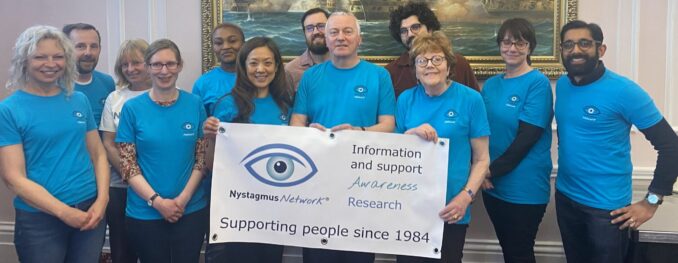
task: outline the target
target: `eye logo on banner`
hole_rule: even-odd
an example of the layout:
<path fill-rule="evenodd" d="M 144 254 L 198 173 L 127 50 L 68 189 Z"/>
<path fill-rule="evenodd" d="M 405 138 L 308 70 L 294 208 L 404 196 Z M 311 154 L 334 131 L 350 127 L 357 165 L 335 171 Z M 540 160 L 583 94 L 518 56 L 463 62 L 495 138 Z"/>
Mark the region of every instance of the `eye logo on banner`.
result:
<path fill-rule="evenodd" d="M 260 147 L 254 150 L 242 159 L 243 165 L 252 176 L 261 182 L 268 185 L 279 187 L 286 187 L 298 185 L 307 181 L 317 173 L 317 167 L 311 158 L 299 148 L 285 144 L 269 144 Z"/>

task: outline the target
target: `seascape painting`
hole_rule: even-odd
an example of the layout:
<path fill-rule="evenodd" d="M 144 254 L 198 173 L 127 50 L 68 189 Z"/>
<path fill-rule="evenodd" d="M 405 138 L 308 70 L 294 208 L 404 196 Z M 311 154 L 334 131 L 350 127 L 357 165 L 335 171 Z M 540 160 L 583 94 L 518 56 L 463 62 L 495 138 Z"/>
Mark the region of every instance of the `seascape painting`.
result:
<path fill-rule="evenodd" d="M 391 0 L 223 0 L 222 7 L 223 21 L 237 24 L 242 27 L 247 38 L 255 36 L 265 36 L 272 37 L 280 47 L 284 56 L 295 56 L 301 54 L 306 47 L 300 21 L 303 12 L 311 8 L 320 7 L 329 11 L 344 10 L 352 12 L 360 20 L 363 42 L 358 53 L 364 56 L 397 56 L 405 49 L 391 37 L 388 28 L 390 12 L 407 1 Z M 455 52 L 459 52 L 467 56 L 498 56 L 498 51 L 495 40 L 495 33 L 504 19 L 515 17 L 524 17 L 532 22 L 537 33 L 538 45 L 534 55 L 553 55 L 554 14 L 555 0 L 420 0 L 425 2 L 434 10 L 442 25 L 442 30 L 453 42 Z"/>

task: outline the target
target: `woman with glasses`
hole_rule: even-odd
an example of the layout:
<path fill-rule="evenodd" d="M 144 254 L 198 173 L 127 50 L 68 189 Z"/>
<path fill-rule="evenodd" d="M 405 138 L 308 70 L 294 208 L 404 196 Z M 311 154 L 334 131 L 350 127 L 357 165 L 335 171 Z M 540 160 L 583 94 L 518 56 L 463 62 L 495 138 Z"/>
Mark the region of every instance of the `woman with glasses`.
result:
<path fill-rule="evenodd" d="M 120 48 L 114 69 L 118 81 L 116 90 L 107 97 L 102 114 L 101 124 L 99 128 L 103 136 L 103 143 L 107 153 L 108 159 L 112 166 L 111 173 L 110 193 L 109 204 L 106 212 L 107 222 L 109 226 L 109 238 L 113 263 L 126 262 L 137 262 L 137 258 L 128 248 L 128 240 L 125 233 L 125 214 L 127 195 L 127 184 L 123 182 L 120 172 L 120 154 L 114 142 L 119 122 L 120 113 L 126 101 L 147 92 L 151 85 L 150 77 L 145 67 L 143 56 L 149 44 L 143 39 L 135 39 L 124 41 Z"/>
<path fill-rule="evenodd" d="M 129 185 L 126 212 L 127 235 L 131 246 L 142 262 L 198 262 L 208 222 L 208 211 L 204 188 L 199 186 L 203 175 L 205 143 L 201 126 L 206 117 L 205 109 L 200 98 L 177 88 L 176 82 L 184 64 L 177 45 L 166 38 L 153 42 L 148 48 L 144 56 L 147 71 L 152 81 L 151 88 L 148 92 L 127 101 L 122 109 L 116 139 L 120 153 L 120 165 L 123 178 Z"/>
<path fill-rule="evenodd" d="M 240 50 L 236 64 L 237 72 L 236 83 L 231 93 L 227 94 L 216 103 L 213 117 L 207 119 L 203 127 L 204 133 L 213 145 L 220 121 L 227 122 L 275 125 L 288 125 L 293 99 L 293 90 L 286 78 L 281 56 L 278 48 L 274 41 L 267 37 L 254 37 L 246 42 Z M 207 262 L 227 262 L 259 263 L 282 262 L 283 246 L 278 245 L 251 243 L 226 243 L 222 244 L 209 245 L 207 255 Z M 212 164 L 213 152 L 209 152 L 207 158 L 210 169 Z"/>
<path fill-rule="evenodd" d="M 488 143 L 489 127 L 483 102 L 479 93 L 471 88 L 450 80 L 448 77 L 455 64 L 451 44 L 442 32 L 436 31 L 432 35 L 416 37 L 410 50 L 410 55 L 416 68 L 415 74 L 419 84 L 413 88 L 405 90 L 398 99 L 396 117 L 397 132 L 416 135 L 423 139 L 435 142 L 440 138 L 450 138 L 446 204 L 439 213 L 440 218 L 445 222 L 440 260 L 403 256 L 397 256 L 397 262 L 461 262 L 466 232 L 470 219 L 470 205 L 482 183 L 489 164 Z"/>
<path fill-rule="evenodd" d="M 13 51 L 10 75 L 7 87 L 16 91 L 0 103 L 0 174 L 7 187 L 18 195 L 14 200 L 15 213 L 14 242 L 19 262 L 97 262 L 101 253 L 106 227 L 104 215 L 108 201 L 109 170 L 104 148 L 101 143 L 89 101 L 85 95 L 73 90 L 73 83 L 77 75 L 73 44 L 60 30 L 49 26 L 35 26 L 25 30 L 16 41 Z"/>
<path fill-rule="evenodd" d="M 533 247 L 537 231 L 544 214 L 550 195 L 550 176 L 552 165 L 550 150 L 552 133 L 550 127 L 553 114 L 551 85 L 547 77 L 539 71 L 531 67 L 530 56 L 537 46 L 534 28 L 526 19 L 514 18 L 505 21 L 499 29 L 496 40 L 506 68 L 505 72 L 492 77 L 487 80 L 482 90 L 491 130 L 489 147 L 491 160 L 490 168 L 483 186 L 483 200 L 489 216 L 493 224 L 502 249 L 505 262 L 535 262 Z"/>

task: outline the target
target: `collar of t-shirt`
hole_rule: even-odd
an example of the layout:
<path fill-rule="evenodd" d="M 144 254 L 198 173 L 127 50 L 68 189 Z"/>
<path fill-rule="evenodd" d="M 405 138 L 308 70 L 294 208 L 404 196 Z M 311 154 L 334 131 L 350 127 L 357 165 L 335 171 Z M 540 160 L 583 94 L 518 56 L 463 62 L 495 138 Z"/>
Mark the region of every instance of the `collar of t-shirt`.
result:
<path fill-rule="evenodd" d="M 84 82 L 80 82 L 76 80 L 75 79 L 75 83 L 79 85 L 84 86 L 91 84 L 93 80 L 93 75 L 92 75 L 89 80 Z"/>
<path fill-rule="evenodd" d="M 568 73 L 568 77 L 573 85 L 578 86 L 582 86 L 587 85 L 596 81 L 602 77 L 605 72 L 605 68 L 604 64 L 602 60 L 599 60 L 599 62 L 597 66 L 589 74 L 583 75 L 580 81 L 576 81 L 574 77 L 569 74 Z"/>

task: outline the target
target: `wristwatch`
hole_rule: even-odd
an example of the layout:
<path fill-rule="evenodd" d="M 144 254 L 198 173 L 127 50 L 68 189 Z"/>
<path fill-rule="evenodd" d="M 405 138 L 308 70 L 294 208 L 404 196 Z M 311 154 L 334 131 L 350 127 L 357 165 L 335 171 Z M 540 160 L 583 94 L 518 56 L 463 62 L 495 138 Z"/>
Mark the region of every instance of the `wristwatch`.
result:
<path fill-rule="evenodd" d="M 650 205 L 657 206 L 662 204 L 663 202 L 663 196 L 650 192 L 649 191 L 646 195 L 645 199 Z"/>
<path fill-rule="evenodd" d="M 149 207 L 152 207 L 154 199 L 155 199 L 160 196 L 159 195 L 158 193 L 155 193 L 148 199 L 147 204 Z"/>

